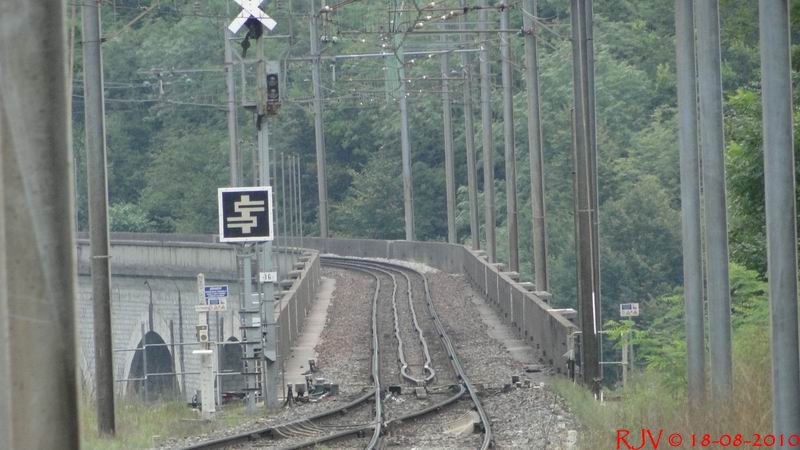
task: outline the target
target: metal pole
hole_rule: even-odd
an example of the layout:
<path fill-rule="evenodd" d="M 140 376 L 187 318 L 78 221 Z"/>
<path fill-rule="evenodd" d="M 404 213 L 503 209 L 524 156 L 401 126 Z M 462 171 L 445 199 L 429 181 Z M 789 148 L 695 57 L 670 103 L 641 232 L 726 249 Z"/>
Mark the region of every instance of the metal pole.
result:
<path fill-rule="evenodd" d="M 399 102 L 401 118 L 401 138 L 402 168 L 404 192 L 404 210 L 405 232 L 405 239 L 409 241 L 414 240 L 415 236 L 413 201 L 413 185 L 410 150 L 407 100 L 407 96 L 405 88 L 405 62 L 403 56 L 402 48 L 399 48 L 397 52 L 400 62 L 399 66 L 400 92 Z"/>
<path fill-rule="evenodd" d="M 297 219 L 298 218 L 297 197 L 297 191 L 296 184 L 297 180 L 296 173 L 296 159 L 295 155 L 290 155 L 292 172 L 291 174 L 292 186 L 291 184 L 292 192 L 292 202 L 294 233 L 294 244 L 296 254 L 299 247 L 299 227 Z"/>
<path fill-rule="evenodd" d="M 110 297 L 109 233 L 107 212 L 108 208 L 108 195 L 106 175 L 106 150 L 104 112 L 104 103 L 99 3 L 90 1 L 82 4 L 84 85 L 85 99 L 87 168 L 89 191 L 92 296 L 94 317 L 95 373 L 98 431 L 102 434 L 114 435 L 115 431 L 113 366 Z"/>
<path fill-rule="evenodd" d="M 480 72 L 481 110 L 482 134 L 484 194 L 485 218 L 486 248 L 488 260 L 493 263 L 496 259 L 495 227 L 496 225 L 494 203 L 494 147 L 492 135 L 491 92 L 490 81 L 490 69 L 488 57 L 487 24 L 488 16 L 487 12 L 488 6 L 487 0 L 481 0 L 479 4 L 479 27 L 480 51 L 479 56 Z"/>
<path fill-rule="evenodd" d="M 276 268 L 278 279 L 281 279 L 282 269 L 283 264 L 282 264 L 280 255 L 281 253 L 280 249 L 282 245 L 280 240 L 282 236 L 279 225 L 281 222 L 283 212 L 278 201 L 278 188 L 277 184 L 278 176 L 278 151 L 271 153 L 272 162 L 271 167 L 272 184 L 273 188 L 272 192 L 273 202 L 273 209 L 275 225 L 275 241 L 277 257 L 276 258 Z M 285 243 L 283 243 L 283 247 L 285 247 Z"/>
<path fill-rule="evenodd" d="M 315 133 L 317 168 L 319 207 L 319 216 L 320 238 L 328 238 L 328 218 L 326 168 L 326 154 L 323 128 L 322 105 L 320 87 L 320 60 L 319 39 L 317 25 L 317 15 L 313 8 L 313 1 L 310 21 L 311 39 L 312 73 L 312 80 L 314 100 Z"/>
<path fill-rule="evenodd" d="M 291 245 L 292 249 L 291 254 L 294 254 L 294 249 L 296 246 L 294 200 L 294 190 L 293 159 L 290 153 L 287 157 L 287 178 L 288 184 L 287 188 L 288 198 L 288 211 L 287 209 L 289 220 L 289 235 L 291 239 Z"/>
<path fill-rule="evenodd" d="M 251 185 L 256 186 L 258 183 L 258 169 L 257 171 L 258 163 L 258 143 L 256 146 L 252 148 L 250 153 L 251 155 Z"/>
<path fill-rule="evenodd" d="M 287 253 L 287 261 L 288 259 L 288 254 L 289 242 L 288 238 L 289 234 L 287 226 L 287 221 L 288 215 L 287 210 L 286 193 L 287 185 L 285 175 L 285 155 L 281 152 L 281 166 L 280 170 L 281 174 L 281 205 L 283 228 L 283 237 L 284 243 Z M 289 270 L 287 269 L 286 273 L 288 274 Z M 287 265 L 288 268 L 291 265 Z"/>
<path fill-rule="evenodd" d="M 299 155 L 293 155 L 294 165 L 294 170 L 293 175 L 294 181 L 295 203 L 295 215 L 296 235 L 296 239 L 298 250 L 298 254 L 302 252 L 302 231 L 300 207 L 299 178 Z"/>
<path fill-rule="evenodd" d="M 453 140 L 451 120 L 451 107 L 448 80 L 449 76 L 448 58 L 448 54 L 444 53 L 440 57 L 441 64 L 442 84 L 443 129 L 444 137 L 445 168 L 446 188 L 446 200 L 448 231 L 448 243 L 457 243 L 457 235 L 455 219 L 456 198 L 455 194 Z M 447 43 L 447 35 L 442 34 L 441 39 L 443 43 Z"/>
<path fill-rule="evenodd" d="M 255 315 L 253 310 L 252 269 L 252 255 L 249 251 L 249 248 L 245 247 L 242 252 L 243 258 L 242 264 L 243 278 L 243 296 L 244 300 L 240 310 L 240 322 L 243 346 L 243 360 L 244 358 L 243 371 L 245 374 L 245 385 L 247 392 L 246 402 L 248 413 L 255 413 L 255 396 L 258 384 L 258 373 L 256 372 L 255 353 L 254 354 L 255 345 L 259 343 L 259 339 L 250 327 L 253 327 L 253 318 Z"/>
<path fill-rule="evenodd" d="M 503 117 L 505 170 L 506 202 L 507 215 L 506 220 L 507 227 L 508 253 L 509 270 L 513 272 L 519 272 L 518 239 L 518 230 L 516 180 L 516 165 L 513 114 L 512 79 L 511 57 L 508 33 L 500 33 L 500 46 L 502 62 L 501 69 L 503 92 Z M 501 29 L 507 29 L 509 20 L 509 8 L 508 3 L 500 4 L 501 14 L 500 19 Z"/>
<path fill-rule="evenodd" d="M 759 17 L 762 81 L 763 126 L 768 267 L 771 331 L 773 410 L 773 431 L 782 435 L 800 434 L 800 387 L 798 349 L 797 260 L 796 207 L 794 142 L 793 137 L 793 118 L 789 15 L 788 0 L 759 0 Z"/>
<path fill-rule="evenodd" d="M 573 57 L 573 78 L 575 94 L 575 153 L 576 185 L 575 189 L 576 217 L 578 237 L 576 243 L 578 294 L 582 333 L 581 338 L 583 381 L 597 393 L 601 376 L 599 352 L 599 314 L 598 301 L 599 293 L 596 289 L 595 273 L 593 268 L 596 257 L 593 250 L 592 213 L 591 163 L 589 158 L 591 153 L 588 121 L 589 97 L 589 83 L 586 62 L 586 20 L 584 0 L 572 0 L 571 10 Z"/>
<path fill-rule="evenodd" d="M 178 337 L 180 345 L 179 350 L 179 359 L 181 375 L 181 385 L 184 401 L 186 398 L 186 386 L 185 363 L 185 358 L 183 326 L 182 298 L 180 289 L 176 282 L 176 287 L 178 294 Z M 237 273 L 238 271 L 238 260 L 237 262 Z"/>
<path fill-rule="evenodd" d="M 227 92 L 228 94 L 228 115 L 229 153 L 230 181 L 231 186 L 239 186 L 237 144 L 238 146 L 238 136 L 236 106 L 234 72 L 232 52 L 230 41 L 233 35 L 226 27 L 224 31 L 224 56 Z M 226 8 L 230 16 L 229 10 L 230 2 L 226 2 Z"/>
<path fill-rule="evenodd" d="M 262 312 L 261 327 L 262 355 L 265 373 L 265 382 L 262 386 L 262 393 L 266 409 L 273 409 L 278 407 L 278 379 L 280 363 L 277 359 L 277 335 L 275 327 L 274 294 L 273 284 L 271 282 L 261 283 L 259 275 L 260 292 L 264 293 L 260 301 L 260 307 Z M 270 186 L 269 167 L 270 163 L 269 154 L 269 140 L 268 121 L 266 115 L 266 75 L 264 55 L 264 40 L 263 35 L 258 41 L 259 63 L 257 72 L 260 125 L 258 132 L 259 180 L 261 186 Z M 267 241 L 260 245 L 262 250 L 259 254 L 259 269 L 263 272 L 272 272 L 273 262 L 272 241 Z"/>
<path fill-rule="evenodd" d="M 622 377 L 622 383 L 624 389 L 627 385 L 628 379 L 629 355 L 628 354 L 629 344 L 628 333 L 624 333 L 622 336 L 622 359 L 621 363 Z"/>
<path fill-rule="evenodd" d="M 297 155 L 297 182 L 298 204 L 298 221 L 299 227 L 300 247 L 303 248 L 304 246 L 303 220 L 302 203 L 302 182 L 301 160 L 299 155 Z"/>
<path fill-rule="evenodd" d="M 705 356 L 704 317 L 700 219 L 700 172 L 697 139 L 697 111 L 696 78 L 694 43 L 694 27 L 692 13 L 692 0 L 675 0 L 677 92 L 678 97 L 681 186 L 681 201 L 683 248 L 683 265 L 687 354 L 687 393 L 691 411 L 697 411 L 705 400 Z"/>
<path fill-rule="evenodd" d="M 465 146 L 466 152 L 469 199 L 470 229 L 471 245 L 474 250 L 480 249 L 480 232 L 477 189 L 477 178 L 473 119 L 474 115 L 472 101 L 472 77 L 471 62 L 468 52 L 462 52 L 461 56 L 464 73 L 463 93 L 465 132 Z M 465 48 L 467 43 L 467 35 L 461 32 L 460 39 Z M 466 7 L 466 0 L 461 0 L 461 8 Z M 463 15 L 460 19 L 462 25 L 467 21 Z"/>
<path fill-rule="evenodd" d="M 146 338 L 147 334 L 147 330 L 143 330 L 142 335 L 142 350 L 143 372 L 143 387 L 144 401 L 145 403 L 149 402 L 149 396 L 148 375 L 147 352 L 147 342 Z"/>
<path fill-rule="evenodd" d="M 722 92 L 720 68 L 721 63 L 719 29 L 718 0 L 694 2 L 697 31 L 697 63 L 699 78 L 700 135 L 702 154 L 702 178 L 705 218 L 707 290 L 710 338 L 712 397 L 713 401 L 725 401 L 730 398 L 732 387 L 730 293 L 729 286 L 724 154 L 724 144 L 722 106 Z"/>
<path fill-rule="evenodd" d="M 543 142 L 540 118 L 540 106 L 538 56 L 536 25 L 531 16 L 536 16 L 538 10 L 537 5 L 537 0 L 526 0 L 525 7 L 527 11 L 523 12 L 524 26 L 527 32 L 525 40 L 526 73 L 528 119 L 529 155 L 530 170 L 532 213 L 533 245 L 535 281 L 536 288 L 541 291 L 548 291 L 549 287 L 548 280 L 544 188 L 543 153 Z"/>
<path fill-rule="evenodd" d="M 67 82 L 65 2 L 52 0 L 34 2 L 13 0 L 0 2 L 0 387 L 0 448 L 17 449 L 50 448 L 79 449 L 79 440 L 75 306 L 77 302 L 75 257 L 73 167 L 70 133 L 71 108 Z"/>

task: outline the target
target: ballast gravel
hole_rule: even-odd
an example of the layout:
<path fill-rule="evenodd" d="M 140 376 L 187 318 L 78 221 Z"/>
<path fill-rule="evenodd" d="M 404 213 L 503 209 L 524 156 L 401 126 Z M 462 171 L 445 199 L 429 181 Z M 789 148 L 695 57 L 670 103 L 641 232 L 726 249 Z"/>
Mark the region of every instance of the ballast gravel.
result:
<path fill-rule="evenodd" d="M 427 277 L 434 305 L 455 347 L 459 358 L 473 384 L 478 386 L 483 407 L 490 418 L 496 449 L 574 449 L 578 425 L 560 398 L 546 387 L 553 377 L 546 371 L 528 374 L 524 369 L 537 361 L 526 361 L 512 355 L 504 343 L 495 338 L 484 318 L 487 313 L 494 314 L 464 276 L 445 273 L 421 264 L 392 261 L 419 270 Z M 336 279 L 336 287 L 329 307 L 325 328 L 316 349 L 318 355 L 316 377 L 323 377 L 339 386 L 340 394 L 313 404 L 304 404 L 264 418 L 253 419 L 238 426 L 190 438 L 165 441 L 159 449 L 181 448 L 202 441 L 296 419 L 336 407 L 361 393 L 371 385 L 370 371 L 371 339 L 370 327 L 374 280 L 368 275 L 325 266 L 321 275 Z M 464 436 L 463 445 L 453 444 L 459 441 L 445 435 L 468 411 L 468 401 L 463 401 L 453 411 L 420 425 L 426 430 L 423 438 L 415 431 L 413 440 L 403 437 L 399 427 L 387 440 L 385 448 L 444 449 L 475 448 L 476 436 Z M 363 448 L 364 439 L 355 438 L 327 444 L 324 448 Z M 512 386 L 511 375 L 519 376 L 521 383 Z M 270 444 L 262 443 L 245 448 L 262 448 Z"/>

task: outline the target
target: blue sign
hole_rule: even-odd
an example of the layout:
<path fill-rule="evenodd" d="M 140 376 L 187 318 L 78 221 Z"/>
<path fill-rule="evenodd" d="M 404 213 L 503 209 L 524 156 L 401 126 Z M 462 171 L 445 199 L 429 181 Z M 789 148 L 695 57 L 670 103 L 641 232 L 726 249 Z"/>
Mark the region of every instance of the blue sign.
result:
<path fill-rule="evenodd" d="M 225 304 L 227 300 L 228 294 L 228 285 L 219 285 L 215 286 L 206 286 L 204 289 L 206 304 L 211 305 L 216 305 Z"/>

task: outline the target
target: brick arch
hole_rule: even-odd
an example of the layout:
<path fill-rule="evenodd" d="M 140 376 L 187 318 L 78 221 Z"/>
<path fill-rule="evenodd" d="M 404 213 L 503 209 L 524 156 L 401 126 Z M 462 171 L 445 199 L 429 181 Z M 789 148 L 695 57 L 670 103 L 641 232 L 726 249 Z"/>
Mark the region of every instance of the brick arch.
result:
<path fill-rule="evenodd" d="M 152 331 L 161 337 L 164 342 L 168 344 L 170 335 L 169 320 L 164 318 L 159 312 L 156 307 L 153 312 L 153 327 L 150 331 L 150 314 L 148 310 L 148 304 L 142 303 L 143 310 L 138 319 L 133 321 L 134 325 L 130 333 L 125 346 L 126 351 L 122 352 L 122 364 L 117 366 L 116 379 L 120 381 L 129 377 L 136 353 L 134 350 L 145 338 L 147 332 Z M 124 396 L 128 394 L 129 383 L 125 382 L 119 382 L 116 390 L 118 394 Z M 177 353 L 173 354 L 170 347 L 170 356 L 173 369 L 179 368 L 179 359 Z M 181 383 L 181 377 L 177 377 L 177 385 L 180 392 L 184 392 L 185 388 Z"/>
<path fill-rule="evenodd" d="M 171 350 L 169 346 L 159 334 L 154 331 L 148 331 L 138 345 L 133 357 L 127 384 L 128 396 L 133 395 L 146 401 L 152 400 L 176 398 L 179 393 L 177 377 Z M 143 349 L 145 345 L 154 345 L 145 352 Z M 148 374 L 159 374 L 143 379 Z"/>

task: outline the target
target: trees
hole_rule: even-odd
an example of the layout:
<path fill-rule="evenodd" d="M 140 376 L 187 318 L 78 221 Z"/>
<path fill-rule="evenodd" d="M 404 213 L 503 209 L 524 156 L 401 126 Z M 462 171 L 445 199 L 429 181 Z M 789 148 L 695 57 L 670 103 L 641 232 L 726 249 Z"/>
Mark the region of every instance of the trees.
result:
<path fill-rule="evenodd" d="M 122 1 L 104 7 L 106 34 L 112 37 L 105 45 L 109 156 L 109 185 L 115 228 L 157 231 L 215 232 L 215 188 L 227 185 L 227 133 L 224 108 L 227 99 L 222 68 L 223 0 L 213 0 L 200 5 L 162 4 L 119 33 L 123 26 L 139 15 L 138 2 Z M 621 301 L 636 301 L 667 294 L 680 283 L 678 156 L 674 107 L 673 28 L 670 2 L 613 0 L 595 3 L 595 31 L 602 280 L 607 312 Z M 386 59 L 328 62 L 323 63 L 324 108 L 332 234 L 353 237 L 402 238 L 403 218 L 397 101 L 385 95 Z M 729 190 L 732 258 L 748 267 L 763 272 L 763 190 L 760 175 L 760 104 L 758 98 L 758 59 L 755 36 L 756 5 L 748 0 L 723 0 L 721 4 L 724 49 Z M 545 168 L 551 280 L 555 303 L 573 307 L 575 286 L 571 130 L 572 81 L 567 27 L 568 10 L 564 1 L 540 0 L 540 15 L 554 21 L 553 32 L 541 32 L 540 59 Z M 421 57 L 407 67 L 417 234 L 421 240 L 444 240 L 446 236 L 442 139 L 437 58 Z M 316 165 L 310 106 L 303 101 L 310 95 L 309 68 L 305 60 L 288 62 L 284 92 L 290 96 L 278 116 L 270 119 L 272 151 L 301 154 L 303 167 L 303 196 L 306 230 L 313 232 L 316 219 Z M 514 98 L 518 163 L 518 200 L 523 277 L 531 274 L 529 192 L 523 78 L 517 74 Z M 463 147 L 463 125 L 459 109 L 460 58 L 451 58 L 457 170 L 459 237 L 468 238 Z M 306 19 L 287 15 L 280 23 L 292 22 L 297 38 L 291 47 L 269 46 L 268 57 L 307 55 Z M 252 115 L 241 112 L 239 137 L 246 181 L 250 179 L 255 133 Z M 381 4 L 351 4 L 337 13 L 338 22 L 376 20 L 386 11 Z M 326 54 L 374 52 L 376 43 L 342 34 L 337 41 L 324 44 Z M 500 133 L 495 138 L 499 237 L 506 233 Z M 81 93 L 78 81 L 75 99 L 75 153 L 81 163 L 82 147 Z M 521 58 L 521 38 L 512 35 L 512 57 Z M 83 198 L 85 179 L 79 166 L 78 194 Z M 336 21 L 330 21 L 324 33 L 336 35 Z M 85 202 L 79 201 L 79 220 L 84 222 Z M 252 98 L 253 78 L 248 76 L 247 96 Z M 512 9 L 512 22 L 519 23 L 519 9 Z"/>

